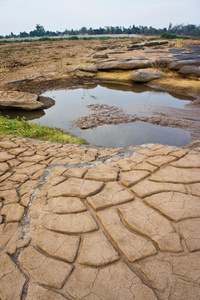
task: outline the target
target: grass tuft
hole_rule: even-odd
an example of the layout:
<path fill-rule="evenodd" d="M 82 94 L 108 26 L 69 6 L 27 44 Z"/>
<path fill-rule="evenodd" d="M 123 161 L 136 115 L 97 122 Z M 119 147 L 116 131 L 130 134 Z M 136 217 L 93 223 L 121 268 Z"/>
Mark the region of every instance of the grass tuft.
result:
<path fill-rule="evenodd" d="M 80 139 L 76 137 L 71 135 L 63 130 L 51 127 L 41 126 L 26 121 L 24 117 L 20 120 L 19 118 L 14 119 L 10 119 L 9 117 L 0 116 L 0 136 L 10 135 L 14 136 L 18 136 L 31 138 L 48 141 L 61 143 L 76 144 L 87 144 L 87 143 L 84 139 Z"/>

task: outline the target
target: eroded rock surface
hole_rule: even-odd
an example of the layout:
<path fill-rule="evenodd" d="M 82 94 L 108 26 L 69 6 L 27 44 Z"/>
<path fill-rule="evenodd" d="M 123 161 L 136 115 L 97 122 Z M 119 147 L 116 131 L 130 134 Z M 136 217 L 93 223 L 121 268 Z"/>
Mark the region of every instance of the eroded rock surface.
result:
<path fill-rule="evenodd" d="M 144 299 L 155 300 L 178 299 L 182 300 L 199 299 L 200 287 L 200 198 L 200 154 L 198 150 L 181 149 L 176 147 L 150 144 L 124 149 L 109 149 L 57 144 L 15 137 L 5 138 L 0 141 L 0 290 L 0 299 L 16 299 L 85 299 L 89 300 Z"/>
<path fill-rule="evenodd" d="M 149 81 L 163 77 L 165 75 L 162 72 L 155 69 L 149 68 L 145 69 L 140 69 L 137 71 L 131 74 L 130 77 L 131 80 L 137 82 L 149 82 Z"/>
<path fill-rule="evenodd" d="M 0 91 L 0 107 L 1 109 L 6 108 L 11 108 L 11 107 L 29 110 L 41 109 L 45 106 L 40 102 L 38 101 L 38 97 L 36 94 L 20 92 L 16 91 L 3 91 L 5 92 Z"/>

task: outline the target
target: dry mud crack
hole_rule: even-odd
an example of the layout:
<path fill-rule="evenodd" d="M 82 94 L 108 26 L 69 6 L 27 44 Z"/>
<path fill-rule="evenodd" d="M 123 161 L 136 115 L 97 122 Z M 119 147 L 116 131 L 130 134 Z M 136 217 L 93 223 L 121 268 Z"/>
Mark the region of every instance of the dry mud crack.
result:
<path fill-rule="evenodd" d="M 150 299 L 200 299 L 200 151 L 196 150 L 183 149 L 170 146 L 149 144 L 125 149 L 110 149 L 50 143 L 14 137 L 12 138 L 3 138 L 0 143 L 0 299 L 88 299 L 93 300 L 110 299 Z"/>

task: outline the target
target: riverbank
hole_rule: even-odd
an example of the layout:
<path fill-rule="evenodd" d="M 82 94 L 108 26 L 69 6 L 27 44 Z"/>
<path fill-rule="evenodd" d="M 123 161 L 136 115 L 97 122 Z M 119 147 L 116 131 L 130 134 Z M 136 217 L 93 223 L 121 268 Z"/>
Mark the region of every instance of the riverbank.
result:
<path fill-rule="evenodd" d="M 0 137 L 9 136 L 15 136 L 26 137 L 40 140 L 47 141 L 62 143 L 73 144 L 86 144 L 88 143 L 84 140 L 73 136 L 68 133 L 63 131 L 63 130 L 51 127 L 41 126 L 29 122 L 25 120 L 25 118 L 21 119 L 17 118 L 18 119 L 11 119 L 7 117 L 0 116 Z"/>
<path fill-rule="evenodd" d="M 185 96 L 192 97 L 191 105 L 180 111 L 175 111 L 169 108 L 164 110 L 160 107 L 157 107 L 153 110 L 148 107 L 148 116 L 143 121 L 162 126 L 176 127 L 188 130 L 192 135 L 196 139 L 200 138 L 200 121 L 198 117 L 200 108 L 200 86 L 199 82 L 200 48 L 200 40 L 148 41 L 144 39 L 113 39 L 104 41 L 96 40 L 81 40 L 45 41 L 41 42 L 4 44 L 0 46 L 0 51 L 2 58 L 0 69 L 0 101 L 1 109 L 10 108 L 33 110 L 44 110 L 53 105 L 55 101 L 39 96 L 44 92 L 49 90 L 64 89 L 74 89 L 80 87 L 86 87 L 89 85 L 107 82 L 124 84 L 132 86 L 140 79 L 140 84 L 156 88 L 158 90 L 178 93 Z M 136 119 L 140 120 L 139 116 L 136 111 Z M 181 115 L 181 121 L 177 120 L 179 115 Z"/>

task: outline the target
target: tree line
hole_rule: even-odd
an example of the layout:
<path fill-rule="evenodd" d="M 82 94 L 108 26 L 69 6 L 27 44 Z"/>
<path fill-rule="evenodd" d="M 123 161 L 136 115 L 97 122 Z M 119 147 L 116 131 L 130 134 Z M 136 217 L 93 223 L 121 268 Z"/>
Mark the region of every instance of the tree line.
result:
<path fill-rule="evenodd" d="M 200 25 L 189 24 L 187 25 L 181 24 L 173 26 L 171 22 L 167 28 L 158 29 L 151 26 L 150 27 L 146 26 L 136 26 L 134 25 L 127 28 L 123 26 L 109 26 L 103 27 L 105 28 L 100 27 L 96 29 L 83 27 L 78 30 L 70 29 L 72 30 L 65 29 L 63 32 L 59 31 L 46 31 L 42 25 L 38 24 L 37 23 L 36 28 L 28 33 L 25 31 L 21 32 L 16 36 L 12 31 L 9 35 L 3 36 L 0 35 L 0 38 L 18 38 L 16 37 L 25 38 L 29 37 L 62 36 L 88 35 L 121 34 L 134 34 L 150 36 L 158 35 L 159 36 L 165 33 L 188 36 L 200 37 Z"/>

